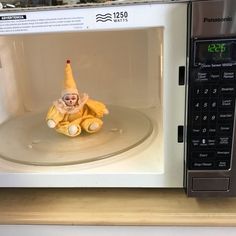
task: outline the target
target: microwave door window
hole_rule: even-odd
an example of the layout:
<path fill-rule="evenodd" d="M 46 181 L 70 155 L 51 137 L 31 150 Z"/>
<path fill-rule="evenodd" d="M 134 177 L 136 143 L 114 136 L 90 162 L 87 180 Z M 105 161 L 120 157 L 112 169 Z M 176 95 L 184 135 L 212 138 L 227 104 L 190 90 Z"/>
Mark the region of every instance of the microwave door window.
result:
<path fill-rule="evenodd" d="M 61 166 L 94 162 L 101 159 L 116 157 L 130 150 L 134 150 L 145 142 L 153 138 L 157 139 L 160 156 L 162 154 L 163 140 L 163 86 L 162 76 L 163 42 L 163 27 L 141 29 L 109 31 L 66 33 L 8 36 L 0 37 L 1 56 L 0 107 L 0 157 L 8 161 L 22 164 L 38 166 Z M 66 60 L 70 60 L 71 71 L 66 72 Z M 74 80 L 67 79 L 72 75 Z"/>

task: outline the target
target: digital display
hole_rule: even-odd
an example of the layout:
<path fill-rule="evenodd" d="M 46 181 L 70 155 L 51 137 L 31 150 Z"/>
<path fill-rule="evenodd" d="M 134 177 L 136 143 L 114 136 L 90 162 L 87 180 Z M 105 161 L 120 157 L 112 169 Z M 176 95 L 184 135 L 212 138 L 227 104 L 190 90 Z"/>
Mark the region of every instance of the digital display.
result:
<path fill-rule="evenodd" d="M 224 43 L 212 43 L 208 45 L 208 52 L 211 53 L 223 53 L 227 51 L 228 49 L 226 44 Z"/>
<path fill-rule="evenodd" d="M 232 63 L 236 63 L 236 40 L 211 40 L 213 41 L 208 40 L 204 41 L 205 40 L 201 41 L 196 41 L 195 44 L 195 65 L 209 65 L 213 64 Z"/>

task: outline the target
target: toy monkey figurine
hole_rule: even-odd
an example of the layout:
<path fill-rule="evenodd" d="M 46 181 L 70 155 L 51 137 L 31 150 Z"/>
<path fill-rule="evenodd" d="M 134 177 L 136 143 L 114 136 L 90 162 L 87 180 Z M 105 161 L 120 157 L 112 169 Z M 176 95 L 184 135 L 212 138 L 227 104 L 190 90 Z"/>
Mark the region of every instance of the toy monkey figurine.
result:
<path fill-rule="evenodd" d="M 109 113 L 106 107 L 103 103 L 90 99 L 88 95 L 84 93 L 82 94 L 78 92 L 74 79 L 69 59 L 67 61 L 65 69 L 64 89 L 61 94 L 61 98 L 53 102 L 53 106 L 49 110 L 47 114 L 46 121 L 49 128 L 54 128 L 57 132 L 61 133 L 70 137 L 76 137 L 84 130 L 89 133 L 94 133 L 100 130 L 104 122 L 101 119 L 104 115 Z"/>

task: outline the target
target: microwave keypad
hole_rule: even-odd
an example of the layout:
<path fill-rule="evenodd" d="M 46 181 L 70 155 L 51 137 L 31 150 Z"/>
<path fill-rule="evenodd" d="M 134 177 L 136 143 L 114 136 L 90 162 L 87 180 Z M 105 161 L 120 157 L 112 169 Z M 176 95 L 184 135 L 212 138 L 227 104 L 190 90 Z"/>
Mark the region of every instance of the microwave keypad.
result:
<path fill-rule="evenodd" d="M 236 70 L 228 70 L 225 68 L 214 70 L 210 70 L 195 68 L 190 75 L 190 93 L 189 100 L 190 104 L 189 109 L 188 130 L 188 140 L 190 145 L 188 149 L 189 169 L 205 169 L 216 170 L 220 169 L 224 170 L 230 168 L 231 155 L 233 131 L 235 106 L 236 88 Z"/>

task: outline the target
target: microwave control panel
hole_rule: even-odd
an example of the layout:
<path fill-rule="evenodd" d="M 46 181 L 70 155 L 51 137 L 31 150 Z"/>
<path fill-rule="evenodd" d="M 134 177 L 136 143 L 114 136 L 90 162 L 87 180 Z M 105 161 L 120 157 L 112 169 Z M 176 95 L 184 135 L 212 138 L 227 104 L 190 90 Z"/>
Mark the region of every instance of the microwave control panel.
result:
<path fill-rule="evenodd" d="M 229 38 L 227 39 L 193 39 L 191 50 L 191 63 L 189 68 L 188 103 L 187 156 L 187 165 L 189 170 L 227 170 L 231 168 L 232 145 L 233 137 L 235 109 L 236 87 L 236 38 Z"/>

